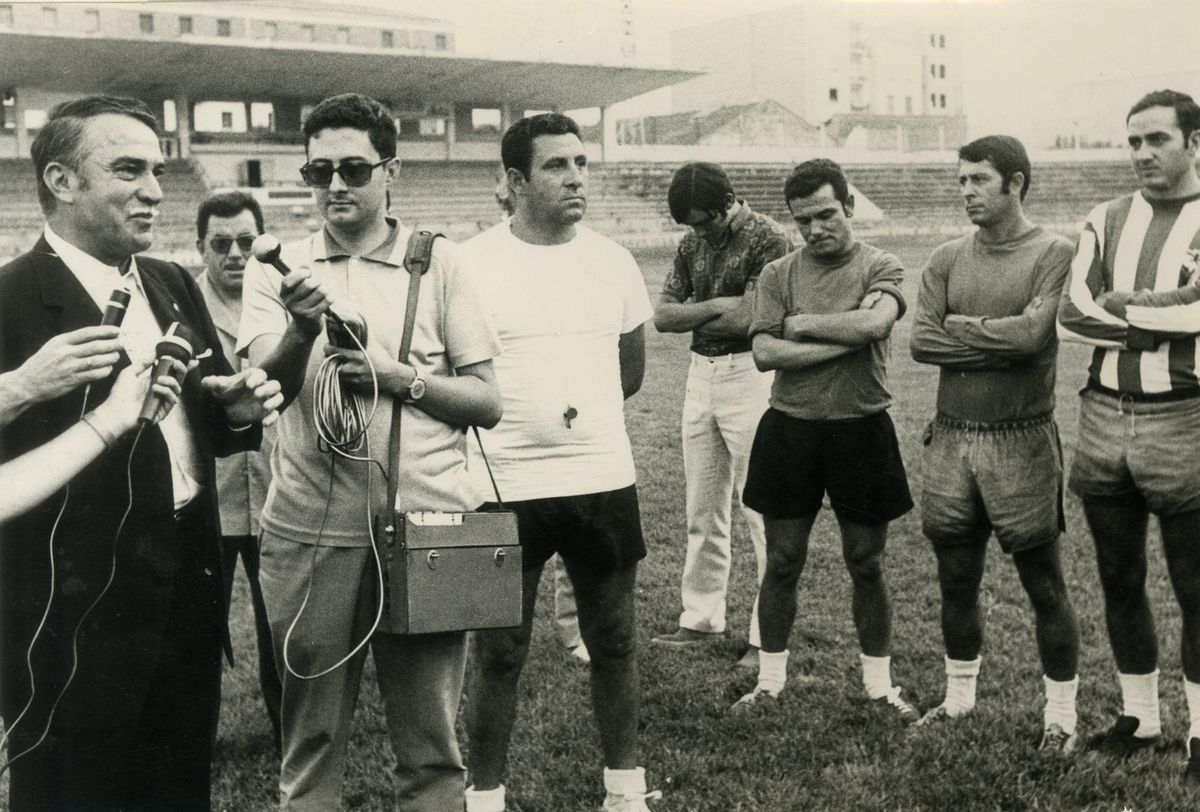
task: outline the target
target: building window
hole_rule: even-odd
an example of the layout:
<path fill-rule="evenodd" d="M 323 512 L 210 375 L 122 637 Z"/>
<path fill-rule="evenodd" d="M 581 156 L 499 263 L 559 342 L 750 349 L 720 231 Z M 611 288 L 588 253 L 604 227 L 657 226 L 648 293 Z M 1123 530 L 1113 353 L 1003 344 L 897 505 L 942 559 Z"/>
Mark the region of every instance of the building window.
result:
<path fill-rule="evenodd" d="M 936 47 L 936 35 L 931 33 L 930 38 L 930 47 Z"/>
<path fill-rule="evenodd" d="M 12 27 L 13 23 L 13 14 L 12 5 L 0 5 L 0 27 Z"/>
<path fill-rule="evenodd" d="M 936 78 L 937 74 L 937 66 L 934 64 L 930 64 L 930 71 L 931 77 Z"/>
<path fill-rule="evenodd" d="M 913 101 L 911 96 L 905 96 L 905 113 L 909 115 L 913 114 Z"/>
<path fill-rule="evenodd" d="M 7 130 L 15 130 L 17 125 L 16 122 L 16 98 L 15 91 L 11 90 L 4 91 L 0 105 L 0 129 Z"/>
<path fill-rule="evenodd" d="M 448 37 L 444 34 L 435 34 L 435 50 L 448 50 Z"/>
<path fill-rule="evenodd" d="M 194 19 L 190 16 L 181 16 L 179 19 L 179 33 L 182 35 L 189 35 L 194 33 Z"/>
<path fill-rule="evenodd" d="M 392 31 L 385 30 L 381 32 L 381 46 L 384 48 L 394 48 L 394 35 Z"/>
<path fill-rule="evenodd" d="M 398 30 L 394 39 L 396 47 L 406 48 L 410 47 L 410 38 L 408 30 Z"/>
<path fill-rule="evenodd" d="M 944 64 L 939 66 L 939 78 L 944 79 L 946 76 L 946 68 Z"/>
<path fill-rule="evenodd" d="M 228 37 L 232 36 L 232 30 L 231 21 L 228 19 L 217 19 L 216 29 L 217 35 L 223 37 Z"/>
<path fill-rule="evenodd" d="M 940 108 L 945 109 L 946 107 L 946 98 L 945 94 L 941 94 L 939 98 L 939 104 Z"/>
<path fill-rule="evenodd" d="M 419 119 L 419 134 L 423 137 L 441 137 L 445 135 L 446 131 L 446 120 L 441 117 L 426 116 Z"/>
<path fill-rule="evenodd" d="M 945 44 L 945 36 L 943 35 L 939 35 L 939 47 L 943 49 L 946 47 Z"/>
<path fill-rule="evenodd" d="M 84 29 L 85 33 L 98 33 L 100 29 L 99 12 L 94 9 L 85 10 L 84 25 Z M 3 12 L 0 12 L 1 17 Z"/>
<path fill-rule="evenodd" d="M 57 29 L 58 24 L 58 16 L 56 7 L 42 7 L 42 23 L 44 27 Z"/>
<path fill-rule="evenodd" d="M 830 88 L 828 92 L 829 97 L 829 101 L 835 102 L 838 101 L 838 88 Z"/>
<path fill-rule="evenodd" d="M 311 42 L 315 41 L 315 26 L 310 24 L 301 25 L 301 39 L 304 41 Z"/>
<path fill-rule="evenodd" d="M 937 98 L 936 94 L 931 94 L 930 98 L 930 102 L 931 108 L 937 108 Z"/>
<path fill-rule="evenodd" d="M 226 111 L 221 113 L 221 128 L 224 130 L 233 130 L 233 112 Z"/>
<path fill-rule="evenodd" d="M 501 110 L 497 108 L 472 108 L 471 115 L 472 132 L 500 136 Z"/>
<path fill-rule="evenodd" d="M 350 29 L 347 27 L 338 27 L 337 32 L 337 42 L 344 44 L 348 44 L 350 41 Z"/>
<path fill-rule="evenodd" d="M 266 22 L 264 25 L 264 33 L 266 38 L 270 40 L 274 40 L 278 39 L 278 25 L 274 22 Z"/>
<path fill-rule="evenodd" d="M 154 33 L 154 18 L 152 14 L 139 14 L 139 24 L 140 32 L 144 34 L 150 34 Z"/>

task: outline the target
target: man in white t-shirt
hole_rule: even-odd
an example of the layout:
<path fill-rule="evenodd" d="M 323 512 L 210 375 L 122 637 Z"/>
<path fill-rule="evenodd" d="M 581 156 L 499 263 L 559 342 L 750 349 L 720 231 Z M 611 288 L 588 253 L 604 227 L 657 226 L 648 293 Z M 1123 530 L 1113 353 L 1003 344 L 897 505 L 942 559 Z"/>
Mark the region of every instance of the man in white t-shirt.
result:
<path fill-rule="evenodd" d="M 524 623 L 520 628 L 476 633 L 477 666 L 472 673 L 467 727 L 470 738 L 472 787 L 467 790 L 468 812 L 501 812 L 505 808 L 503 776 L 516 709 L 517 683 L 527 654 L 538 580 L 546 560 L 558 552 L 574 586 L 583 641 L 590 653 L 593 705 L 605 763 L 606 812 L 646 812 L 645 771 L 636 764 L 639 688 L 634 646 L 634 588 L 638 561 L 645 556 L 630 443 L 625 431 L 623 402 L 640 388 L 644 370 L 644 325 L 653 312 L 639 268 L 627 249 L 579 224 L 586 210 L 587 160 L 576 122 L 560 114 L 543 114 L 518 121 L 503 136 L 501 152 L 515 209 L 513 217 L 465 243 L 462 250 L 480 281 L 480 294 L 499 333 L 502 349 L 495 362 L 503 397 L 505 418 L 482 438 L 502 497 L 517 516 L 524 561 Z"/>
<path fill-rule="evenodd" d="M 283 685 L 280 809 L 319 812 L 340 808 L 347 742 L 369 637 L 393 751 L 397 808 L 437 811 L 463 808 L 465 773 L 454 730 L 465 665 L 465 634 L 391 634 L 385 614 L 379 621 L 379 553 L 373 554 L 370 521 L 384 499 L 385 483 L 372 462 L 329 455 L 314 422 L 315 383 L 325 356 L 341 354 L 340 381 L 370 398 L 377 378 L 380 398 L 358 457 L 377 461 L 386 471 L 392 409 L 404 408 L 397 503 L 398 509 L 458 512 L 477 508 L 482 500 L 467 472 L 465 426 L 496 424 L 501 406 L 491 362 L 500 347 L 455 249 L 446 240 L 435 240 L 430 268 L 422 275 L 408 363 L 398 360 L 410 276 L 403 265 L 410 231 L 386 215 L 388 187 L 398 177 L 395 119 L 381 103 L 356 93 L 324 99 L 304 120 L 307 160 L 301 174 L 312 187 L 325 221 L 320 232 L 282 247 L 282 259 L 293 271 L 286 277 L 253 260 L 246 267 L 238 351 L 277 371 L 287 400 L 272 457 L 272 481 L 263 510 L 260 577 Z M 330 308 L 339 314 L 359 310 L 367 325 L 366 353 L 326 345 L 324 326 Z"/>

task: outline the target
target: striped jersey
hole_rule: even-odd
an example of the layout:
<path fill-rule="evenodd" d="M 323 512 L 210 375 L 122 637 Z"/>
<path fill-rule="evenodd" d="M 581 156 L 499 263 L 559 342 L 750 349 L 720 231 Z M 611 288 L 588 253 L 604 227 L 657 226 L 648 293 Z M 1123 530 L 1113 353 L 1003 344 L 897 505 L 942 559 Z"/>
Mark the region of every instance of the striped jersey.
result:
<path fill-rule="evenodd" d="M 1133 395 L 1200 389 L 1197 335 L 1200 325 L 1200 195 L 1174 200 L 1148 200 L 1139 192 L 1101 204 L 1091 211 L 1080 235 L 1068 283 L 1063 292 L 1058 315 L 1058 337 L 1096 346 L 1089 369 L 1089 382 Z M 1125 307 L 1105 302 L 1110 291 L 1134 296 Z"/>

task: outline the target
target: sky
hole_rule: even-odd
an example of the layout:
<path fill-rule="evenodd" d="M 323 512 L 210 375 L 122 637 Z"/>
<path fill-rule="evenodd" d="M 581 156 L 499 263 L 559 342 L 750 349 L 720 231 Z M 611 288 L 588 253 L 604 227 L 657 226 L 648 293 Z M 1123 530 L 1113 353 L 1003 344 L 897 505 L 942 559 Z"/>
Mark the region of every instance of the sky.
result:
<path fill-rule="evenodd" d="M 1000 130 L 1027 137 L 1040 132 L 1061 107 L 1070 85 L 1098 78 L 1124 78 L 1200 69 L 1200 0 L 963 0 L 943 3 L 947 13 L 960 17 L 964 41 L 964 97 L 971 135 Z M 472 0 L 364 0 L 455 21 L 458 52 L 492 56 L 587 62 L 621 62 L 615 22 L 620 18 L 620 0 Z M 670 67 L 669 41 L 671 29 L 797 4 L 798 0 L 632 0 L 639 66 Z M 614 112 L 619 116 L 670 112 L 670 93 L 660 92 L 624 104 Z M 1200 96 L 1200 87 L 1179 88 Z"/>

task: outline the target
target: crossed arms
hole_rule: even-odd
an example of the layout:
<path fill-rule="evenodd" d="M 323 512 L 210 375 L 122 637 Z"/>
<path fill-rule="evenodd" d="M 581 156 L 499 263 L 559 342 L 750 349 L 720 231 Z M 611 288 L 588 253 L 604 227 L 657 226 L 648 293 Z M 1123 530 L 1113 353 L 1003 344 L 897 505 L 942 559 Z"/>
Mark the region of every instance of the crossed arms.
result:
<path fill-rule="evenodd" d="M 822 314 L 799 313 L 786 316 L 783 320 L 780 337 L 768 332 L 757 332 L 752 339 L 753 356 L 758 370 L 798 370 L 814 366 L 850 353 L 877 341 L 887 338 L 900 313 L 899 304 L 896 298 L 878 290 L 867 293 L 857 309 L 838 313 Z"/>
<path fill-rule="evenodd" d="M 1154 349 L 1165 340 L 1200 334 L 1200 281 L 1193 279 L 1181 287 L 1163 291 L 1123 291 L 1109 290 L 1111 283 L 1105 271 L 1103 256 L 1104 247 L 1097 234 L 1103 231 L 1103 210 L 1091 214 L 1082 232 L 1071 268 L 1070 279 L 1062 297 L 1058 315 L 1058 334 L 1060 338 L 1103 348 L 1142 351 Z"/>

